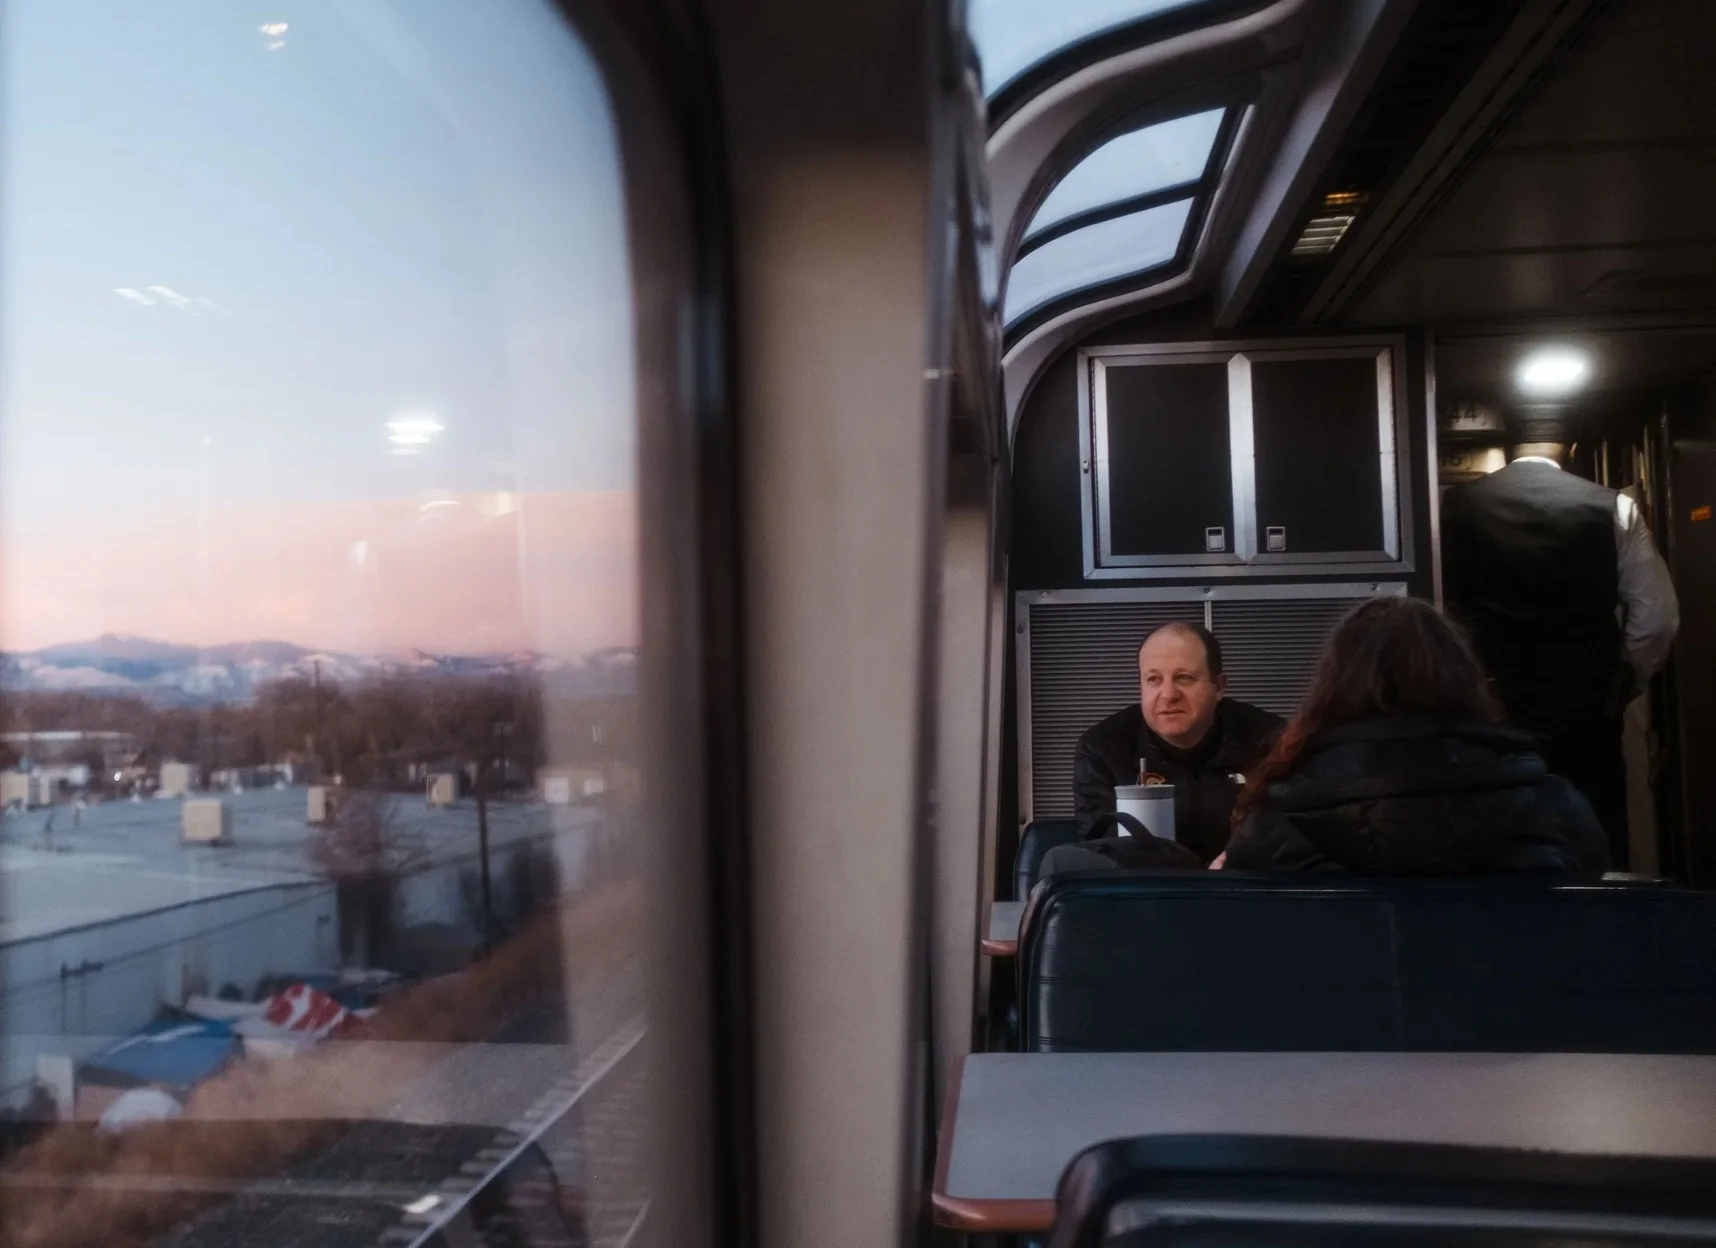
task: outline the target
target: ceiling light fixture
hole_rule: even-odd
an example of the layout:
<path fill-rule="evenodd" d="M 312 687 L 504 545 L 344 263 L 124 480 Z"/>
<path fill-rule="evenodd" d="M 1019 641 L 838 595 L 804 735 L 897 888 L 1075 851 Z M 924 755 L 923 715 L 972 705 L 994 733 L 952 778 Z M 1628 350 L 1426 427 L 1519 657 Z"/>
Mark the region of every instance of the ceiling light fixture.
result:
<path fill-rule="evenodd" d="M 1567 396 L 1582 388 L 1588 381 L 1592 371 L 1589 355 L 1573 348 L 1553 347 L 1536 350 L 1521 360 L 1515 372 L 1515 381 L 1521 392 L 1531 397 L 1552 398 Z"/>
<path fill-rule="evenodd" d="M 1295 258 L 1320 258 L 1333 252 L 1356 220 L 1360 209 L 1368 197 L 1364 193 L 1357 191 L 1338 191 L 1324 195 L 1318 210 L 1306 224 L 1290 253 Z"/>

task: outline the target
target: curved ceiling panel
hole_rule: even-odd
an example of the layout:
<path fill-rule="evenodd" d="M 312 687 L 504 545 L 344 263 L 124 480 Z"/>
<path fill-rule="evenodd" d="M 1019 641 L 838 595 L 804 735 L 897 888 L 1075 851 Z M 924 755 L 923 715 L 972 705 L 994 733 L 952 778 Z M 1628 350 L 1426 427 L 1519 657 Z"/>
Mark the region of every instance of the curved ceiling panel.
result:
<path fill-rule="evenodd" d="M 1189 192 L 1185 198 L 1102 220 L 1046 241 L 1020 258 L 1009 271 L 1003 320 L 1010 325 L 1048 304 L 1086 288 L 1148 272 L 1176 260 L 1195 196 Z"/>
<path fill-rule="evenodd" d="M 981 60 L 986 94 L 991 98 L 1028 71 L 1073 45 L 1166 12 L 1210 2 L 1206 0 L 969 0 L 968 23 Z"/>
<path fill-rule="evenodd" d="M 1219 108 L 1136 129 L 1105 142 L 1080 161 L 1053 189 L 1034 216 L 1023 240 L 1026 246 L 1053 227 L 1141 198 L 1196 182 L 1204 176 L 1226 110 Z"/>

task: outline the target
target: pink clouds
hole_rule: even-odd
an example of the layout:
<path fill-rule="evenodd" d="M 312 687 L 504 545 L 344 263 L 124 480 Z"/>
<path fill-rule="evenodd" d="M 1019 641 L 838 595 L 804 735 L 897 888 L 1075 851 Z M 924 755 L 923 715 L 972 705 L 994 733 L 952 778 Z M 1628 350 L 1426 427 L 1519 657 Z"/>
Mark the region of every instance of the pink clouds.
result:
<path fill-rule="evenodd" d="M 635 496 L 627 490 L 528 494 L 452 494 L 359 502 L 213 507 L 200 514 L 194 502 L 158 506 L 115 526 L 110 512 L 81 515 L 71 507 L 50 538 L 28 540 L 13 534 L 0 551 L 0 647 L 18 651 L 114 631 L 198 645 L 267 637 L 356 653 L 385 653 L 409 648 L 466 653 L 533 649 L 558 654 L 637 641 Z"/>

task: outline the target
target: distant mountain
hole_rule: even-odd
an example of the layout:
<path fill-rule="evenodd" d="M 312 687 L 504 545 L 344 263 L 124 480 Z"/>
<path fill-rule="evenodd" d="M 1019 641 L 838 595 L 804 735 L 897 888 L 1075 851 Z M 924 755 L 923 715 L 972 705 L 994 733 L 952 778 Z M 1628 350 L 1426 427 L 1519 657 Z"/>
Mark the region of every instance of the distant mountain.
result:
<path fill-rule="evenodd" d="M 45 661 L 56 663 L 98 661 L 176 663 L 194 659 L 198 652 L 195 648 L 159 642 L 135 636 L 115 634 L 104 634 L 94 640 L 52 646 L 35 653 Z"/>
<path fill-rule="evenodd" d="M 573 659 L 558 659 L 529 652 L 483 656 L 438 655 L 416 649 L 398 655 L 360 656 L 312 650 L 289 643 L 263 640 L 198 649 L 129 636 L 105 635 L 94 640 L 59 645 L 28 653 L 0 654 L 0 689 L 128 694 L 166 705 L 203 705 L 250 700 L 260 686 L 283 679 L 316 677 L 335 684 L 385 676 L 468 676 L 527 672 L 539 676 L 546 693 L 571 698 L 622 696 L 635 692 L 636 651 L 625 647 L 604 649 Z"/>

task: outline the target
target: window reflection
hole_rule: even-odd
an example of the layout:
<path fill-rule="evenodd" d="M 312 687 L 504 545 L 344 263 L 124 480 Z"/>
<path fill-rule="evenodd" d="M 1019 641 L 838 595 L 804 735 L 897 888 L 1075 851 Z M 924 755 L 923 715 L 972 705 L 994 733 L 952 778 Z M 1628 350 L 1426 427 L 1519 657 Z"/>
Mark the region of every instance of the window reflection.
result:
<path fill-rule="evenodd" d="M 1172 262 L 1178 253 L 1193 201 L 1189 198 L 1095 223 L 1049 241 L 1018 259 L 1009 271 L 1003 319 L 1009 324 L 1063 296 L 1104 282 L 1146 272 Z"/>
<path fill-rule="evenodd" d="M 982 64 L 986 95 L 992 97 L 1027 71 L 1053 55 L 1081 41 L 1165 12 L 1203 2 L 1199 0 L 1067 0 L 1049 5 L 1037 0 L 971 0 L 968 21 Z"/>
<path fill-rule="evenodd" d="M 610 105 L 596 64 L 548 0 L 305 0 L 278 11 L 214 1 L 18 0 L 6 7 L 0 425 L 0 631 L 5 689 L 0 765 L 0 1077 L 8 1167 L 60 1177 L 8 1189 L 7 1223 L 36 1243 L 342 1243 L 459 1216 L 505 1219 L 514 1189 L 593 1242 L 619 1242 L 647 1207 L 633 1142 L 642 1075 L 632 824 L 638 788 L 634 341 L 623 192 Z M 446 1182 L 509 1167 L 470 1209 Z"/>

